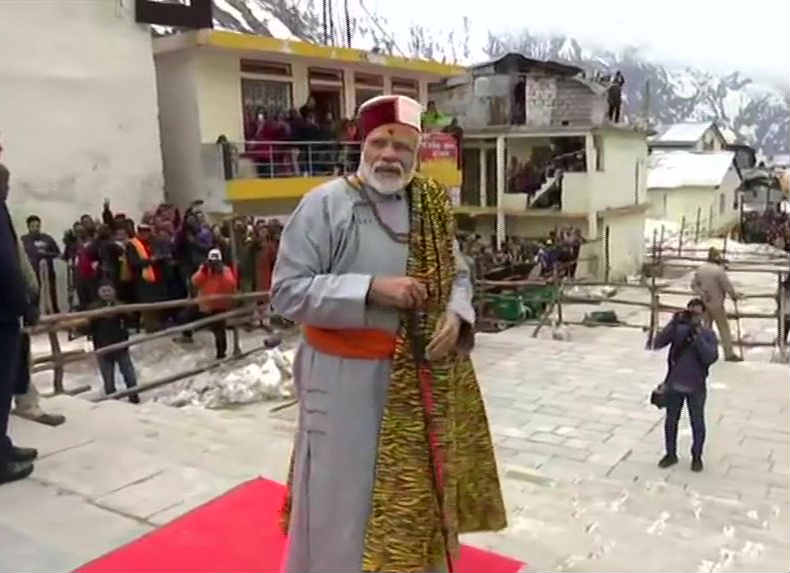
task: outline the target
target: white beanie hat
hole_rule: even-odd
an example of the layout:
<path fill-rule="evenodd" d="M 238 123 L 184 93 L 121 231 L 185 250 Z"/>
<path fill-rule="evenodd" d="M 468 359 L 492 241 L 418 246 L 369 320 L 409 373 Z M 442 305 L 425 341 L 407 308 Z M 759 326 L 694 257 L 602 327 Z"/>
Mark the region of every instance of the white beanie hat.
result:
<path fill-rule="evenodd" d="M 220 249 L 214 248 L 215 249 L 211 249 L 208 253 L 208 257 L 207 257 L 209 261 L 217 261 L 222 262 L 223 258 Z"/>

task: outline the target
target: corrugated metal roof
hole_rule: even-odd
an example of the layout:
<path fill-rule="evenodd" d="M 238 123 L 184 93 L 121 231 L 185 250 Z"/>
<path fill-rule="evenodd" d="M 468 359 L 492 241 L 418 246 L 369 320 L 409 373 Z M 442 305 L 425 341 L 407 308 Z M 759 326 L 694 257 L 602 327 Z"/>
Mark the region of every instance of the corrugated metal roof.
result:
<path fill-rule="evenodd" d="M 648 189 L 670 189 L 684 187 L 715 187 L 721 185 L 728 171 L 733 165 L 734 153 L 730 151 L 710 152 L 692 152 L 679 150 L 665 152 L 655 151 L 649 156 L 648 167 L 647 185 Z"/>
<path fill-rule="evenodd" d="M 541 69 L 563 75 L 576 75 L 582 72 L 582 68 L 574 66 L 551 61 L 546 61 L 531 59 L 517 53 L 509 53 L 499 58 L 485 62 L 469 66 L 469 70 L 476 71 L 488 67 L 492 67 L 495 73 L 507 72 L 511 69 L 522 73 L 526 73 L 533 69 Z"/>

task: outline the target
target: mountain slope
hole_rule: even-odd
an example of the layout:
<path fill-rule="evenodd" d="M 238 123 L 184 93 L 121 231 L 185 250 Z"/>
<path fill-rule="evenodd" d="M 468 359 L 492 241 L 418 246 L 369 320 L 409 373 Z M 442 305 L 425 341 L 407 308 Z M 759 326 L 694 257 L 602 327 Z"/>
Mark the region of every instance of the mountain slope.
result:
<path fill-rule="evenodd" d="M 741 139 L 768 156 L 790 152 L 790 92 L 782 92 L 770 87 L 756 84 L 737 72 L 722 76 L 691 68 L 669 67 L 643 59 L 635 48 L 616 52 L 585 49 L 571 37 L 533 35 L 526 30 L 516 35 L 489 35 L 484 45 L 475 45 L 471 40 L 469 19 L 460 15 L 457 23 L 447 20 L 441 23 L 394 30 L 385 17 L 372 13 L 363 0 L 349 0 L 349 19 L 345 18 L 344 3 L 336 0 L 214 0 L 215 26 L 225 29 L 323 43 L 325 37 L 333 45 L 346 45 L 347 33 L 351 34 L 353 48 L 377 49 L 385 53 L 467 64 L 516 51 L 532 58 L 569 62 L 590 71 L 612 72 L 618 69 L 625 75 L 625 115 L 635 117 L 644 113 L 646 85 L 649 84 L 649 111 L 652 121 L 661 124 L 685 121 L 715 120 L 723 127 L 729 127 Z M 324 28 L 324 5 L 328 14 Z"/>

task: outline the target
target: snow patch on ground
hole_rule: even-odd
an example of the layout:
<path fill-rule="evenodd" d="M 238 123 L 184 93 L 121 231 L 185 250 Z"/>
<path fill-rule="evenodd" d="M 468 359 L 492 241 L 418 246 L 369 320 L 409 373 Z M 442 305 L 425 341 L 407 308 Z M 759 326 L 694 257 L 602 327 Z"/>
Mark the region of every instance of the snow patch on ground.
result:
<path fill-rule="evenodd" d="M 171 385 L 168 393 L 155 397 L 156 401 L 175 407 L 196 406 L 212 409 L 223 408 L 262 401 L 286 398 L 293 394 L 292 379 L 293 352 L 281 352 L 276 349 L 258 353 L 246 360 L 227 364 L 219 368 Z"/>

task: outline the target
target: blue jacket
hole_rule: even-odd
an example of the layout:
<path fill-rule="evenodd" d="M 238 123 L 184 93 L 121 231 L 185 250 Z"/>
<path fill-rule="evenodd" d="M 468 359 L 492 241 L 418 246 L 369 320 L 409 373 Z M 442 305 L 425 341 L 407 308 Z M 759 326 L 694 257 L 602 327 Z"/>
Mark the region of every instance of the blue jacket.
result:
<path fill-rule="evenodd" d="M 675 366 L 670 369 L 666 381 L 671 389 L 686 391 L 692 391 L 704 390 L 709 367 L 718 360 L 718 341 L 714 332 L 710 329 L 702 327 L 693 340 L 677 359 Z M 691 324 L 679 319 L 677 314 L 672 320 L 657 336 L 654 342 L 654 349 L 661 349 L 671 344 L 670 357 L 674 356 L 685 339 L 691 335 Z"/>

